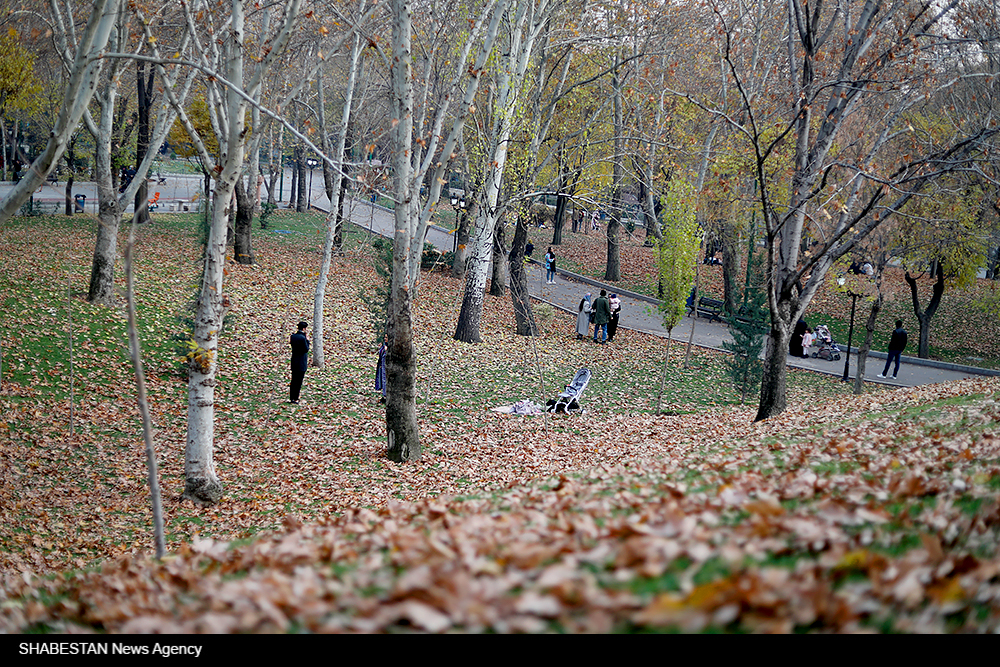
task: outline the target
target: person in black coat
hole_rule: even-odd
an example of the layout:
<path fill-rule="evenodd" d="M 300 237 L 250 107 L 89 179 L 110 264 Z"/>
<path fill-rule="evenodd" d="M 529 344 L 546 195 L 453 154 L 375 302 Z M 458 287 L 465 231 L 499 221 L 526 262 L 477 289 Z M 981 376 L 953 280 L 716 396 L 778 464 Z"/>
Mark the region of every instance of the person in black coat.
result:
<path fill-rule="evenodd" d="M 795 357 L 803 357 L 804 352 L 803 341 L 802 337 L 809 328 L 806 322 L 802 318 L 796 324 L 789 342 L 789 354 Z"/>
<path fill-rule="evenodd" d="M 896 379 L 900 366 L 901 354 L 905 350 L 907 343 L 907 333 L 903 326 L 902 321 L 897 319 L 895 322 L 896 327 L 891 336 L 887 352 L 887 360 L 882 373 L 878 374 L 878 378 L 884 378 L 888 376 L 890 366 L 895 360 L 895 367 L 891 378 Z"/>
<path fill-rule="evenodd" d="M 308 364 L 309 341 L 305 333 L 308 324 L 304 322 L 299 322 L 297 332 L 290 337 L 290 344 L 292 349 L 291 364 L 292 377 L 290 386 L 289 403 L 298 405 L 300 392 Z"/>

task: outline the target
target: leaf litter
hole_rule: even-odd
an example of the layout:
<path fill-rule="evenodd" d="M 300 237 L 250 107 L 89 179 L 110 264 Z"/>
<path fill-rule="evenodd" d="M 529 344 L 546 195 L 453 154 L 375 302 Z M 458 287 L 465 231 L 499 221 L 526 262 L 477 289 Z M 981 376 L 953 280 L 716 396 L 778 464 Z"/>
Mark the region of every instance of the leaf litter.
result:
<path fill-rule="evenodd" d="M 340 257 L 326 310 L 327 368 L 308 371 L 302 407 L 285 406 L 287 337 L 296 320 L 309 315 L 315 254 L 262 236 L 259 266 L 230 266 L 229 287 L 235 317 L 223 337 L 215 454 L 226 497 L 216 506 L 200 507 L 178 500 L 183 485 L 184 385 L 160 341 L 168 339 L 197 267 L 154 229 L 142 238 L 139 282 L 171 556 L 153 560 L 137 411 L 123 396 L 131 392 L 120 316 L 74 301 L 74 321 L 87 322 L 77 374 L 74 436 L 69 436 L 65 378 L 11 345 L 16 332 L 4 329 L 5 360 L 24 382 L 3 383 L 0 555 L 0 631 L 144 632 L 620 632 L 648 630 L 985 632 L 1000 630 L 1000 508 L 1000 441 L 996 378 L 848 396 L 837 383 L 794 372 L 790 410 L 761 424 L 724 386 L 716 352 L 698 350 L 694 374 L 673 373 L 667 416 L 649 413 L 663 341 L 628 331 L 617 346 L 592 346 L 572 340 L 573 320 L 557 314 L 538 343 L 541 378 L 529 342 L 510 333 L 509 301 L 490 298 L 483 322 L 484 344 L 470 347 L 450 340 L 459 286 L 441 274 L 424 274 L 417 304 L 420 414 L 424 458 L 398 465 L 384 458 L 384 417 L 371 389 L 375 352 L 356 293 L 376 280 L 369 264 L 355 256 Z M 44 296 L 25 300 L 25 315 L 42 323 L 30 336 L 65 335 L 57 292 L 65 281 L 60 256 L 80 282 L 87 275 L 87 233 L 34 229 L 30 238 L 7 235 L 3 254 L 41 258 L 7 268 L 12 286 L 30 279 Z M 585 398 L 587 414 L 573 417 L 509 417 L 487 411 L 499 402 L 553 396 L 583 364 L 598 370 Z"/>

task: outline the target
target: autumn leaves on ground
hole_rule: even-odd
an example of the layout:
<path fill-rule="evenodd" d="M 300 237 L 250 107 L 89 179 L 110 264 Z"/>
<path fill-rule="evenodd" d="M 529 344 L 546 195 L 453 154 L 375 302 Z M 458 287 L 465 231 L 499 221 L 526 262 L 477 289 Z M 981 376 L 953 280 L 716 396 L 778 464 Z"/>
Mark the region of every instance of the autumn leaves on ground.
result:
<path fill-rule="evenodd" d="M 288 337 L 298 319 L 310 319 L 322 221 L 281 217 L 256 239 L 257 266 L 230 265 L 227 290 L 233 303 L 221 345 L 215 455 L 226 497 L 213 508 L 182 502 L 186 390 L 177 356 L 200 268 L 194 218 L 164 216 L 139 232 L 137 300 L 155 427 L 169 554 L 161 563 L 151 557 L 152 529 L 138 416 L 121 310 L 95 307 L 83 301 L 92 243 L 91 220 L 55 217 L 13 221 L 0 234 L 4 295 L 0 489 L 0 631 L 193 632 L 420 632 L 827 631 L 996 631 L 1000 626 L 1000 437 L 996 379 L 910 389 L 877 389 L 855 398 L 835 379 L 790 371 L 790 410 L 758 425 L 727 382 L 721 353 L 696 349 L 685 371 L 677 345 L 668 366 L 663 415 L 652 415 L 666 343 L 660 339 L 624 331 L 610 347 L 576 342 L 569 314 L 541 312 L 546 335 L 535 340 L 514 336 L 510 299 L 488 299 L 481 346 L 451 341 L 462 285 L 441 273 L 424 274 L 417 303 L 422 460 L 398 465 L 384 458 L 384 417 L 372 388 L 375 357 L 368 312 L 358 295 L 375 287 L 374 255 L 359 235 L 335 266 L 327 307 L 327 366 L 307 372 L 302 406 L 287 406 Z M 489 411 L 495 406 L 554 397 L 580 366 L 593 371 L 580 416 L 510 417 Z"/>

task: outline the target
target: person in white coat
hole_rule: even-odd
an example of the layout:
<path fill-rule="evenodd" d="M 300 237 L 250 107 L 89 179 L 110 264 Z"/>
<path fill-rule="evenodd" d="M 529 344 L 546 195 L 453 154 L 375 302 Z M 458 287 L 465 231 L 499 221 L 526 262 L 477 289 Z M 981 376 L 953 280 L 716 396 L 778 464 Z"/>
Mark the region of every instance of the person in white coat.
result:
<path fill-rule="evenodd" d="M 591 306 L 591 293 L 587 292 L 584 296 L 579 305 L 578 318 L 576 328 L 577 340 L 581 339 L 589 334 Z"/>

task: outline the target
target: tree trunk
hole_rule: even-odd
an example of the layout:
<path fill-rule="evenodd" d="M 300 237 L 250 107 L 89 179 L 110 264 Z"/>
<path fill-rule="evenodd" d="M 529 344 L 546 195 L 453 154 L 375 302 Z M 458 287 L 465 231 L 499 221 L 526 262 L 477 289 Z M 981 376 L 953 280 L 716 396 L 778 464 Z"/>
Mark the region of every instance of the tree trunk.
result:
<path fill-rule="evenodd" d="M 151 69 L 147 80 L 145 73 L 146 65 L 144 61 L 137 61 L 137 138 L 135 162 L 137 169 L 149 150 L 150 134 L 150 111 L 153 102 L 152 87 L 155 70 Z M 148 204 L 148 180 L 145 174 L 136 173 L 135 178 L 141 178 L 138 190 L 136 191 L 134 203 L 138 224 L 145 224 L 151 221 Z"/>
<path fill-rule="evenodd" d="M 479 206 L 476 218 L 476 230 L 473 236 L 473 247 L 467 261 L 466 282 L 462 304 L 453 339 L 468 343 L 477 343 L 481 341 L 480 326 L 485 295 L 487 274 L 486 269 L 486 257 L 492 246 L 492 228 L 488 235 L 484 227 L 492 227 L 489 215 L 485 206 Z"/>
<path fill-rule="evenodd" d="M 492 256 L 492 272 L 489 295 L 499 297 L 506 295 L 508 278 L 507 251 L 505 245 L 505 221 L 502 216 L 497 222 L 494 230 Z"/>
<path fill-rule="evenodd" d="M 945 279 L 942 261 L 935 261 L 932 271 L 936 279 L 932 287 L 932 296 L 926 308 L 922 310 L 920 306 L 917 281 L 907 271 L 903 276 L 910 288 L 913 310 L 919 324 L 919 334 L 918 357 L 924 359 L 929 358 L 929 338 L 931 321 L 939 306 L 945 289 Z"/>
<path fill-rule="evenodd" d="M 416 363 L 413 344 L 412 282 L 411 271 L 419 272 L 419 265 L 410 266 L 410 244 L 422 241 L 411 237 L 411 221 L 416 212 L 410 184 L 412 169 L 411 161 L 413 136 L 413 78 L 411 45 L 412 23 L 412 6 L 410 0 L 391 0 L 392 25 L 391 92 L 392 127 L 394 191 L 396 202 L 394 212 L 393 265 L 388 319 L 389 347 L 386 357 L 387 387 L 386 418 L 387 442 L 387 456 L 391 461 L 404 462 L 420 459 L 421 449 L 416 410 Z"/>
<path fill-rule="evenodd" d="M 486 160 L 487 168 L 481 195 L 481 202 L 477 219 L 475 240 L 467 266 L 466 288 L 454 338 L 464 342 L 480 342 L 479 330 L 482 313 L 487 268 L 493 243 L 498 212 L 497 206 L 520 94 L 534 41 L 542 24 L 540 20 L 545 11 L 530 17 L 526 5 L 518 5 L 515 13 L 510 19 L 508 42 L 500 47 L 507 52 L 506 62 L 498 68 L 493 107 L 493 123 L 490 135 Z"/>
<path fill-rule="evenodd" d="M 611 214 L 607 226 L 607 255 L 605 280 L 614 282 L 621 280 L 619 234 L 621 225 L 622 209 L 622 189 L 623 167 L 622 169 L 624 124 L 623 117 L 621 80 L 618 66 L 620 59 L 620 54 L 615 52 L 616 66 L 613 74 L 612 83 L 614 94 L 613 102 L 614 112 L 614 152 Z"/>
<path fill-rule="evenodd" d="M 620 258 L 619 231 L 621 226 L 620 221 L 620 210 L 615 209 L 608 221 L 607 228 L 607 258 L 606 271 L 604 279 L 608 281 L 617 281 L 621 280 Z M 613 201 L 612 206 L 616 203 Z"/>
<path fill-rule="evenodd" d="M 561 245 L 564 222 L 568 202 L 568 198 L 561 188 L 558 194 L 554 216 L 553 229 L 552 245 Z M 562 183 L 563 178 L 560 178 L 560 186 Z"/>
<path fill-rule="evenodd" d="M 299 171 L 298 166 L 301 149 L 298 145 L 292 148 L 291 181 L 289 191 L 289 209 L 297 208 L 298 204 L 298 189 Z"/>
<path fill-rule="evenodd" d="M 853 386 L 853 393 L 859 396 L 862 392 L 865 379 L 867 356 L 871 349 L 877 318 L 882 306 L 883 297 L 880 291 L 876 298 L 872 303 L 868 317 L 865 324 L 865 335 L 857 354 L 856 373 Z"/>
<path fill-rule="evenodd" d="M 721 231 L 722 264 L 725 308 L 729 312 L 737 312 L 739 305 L 744 299 L 739 286 L 739 276 L 743 275 L 741 268 L 741 253 L 737 242 L 736 231 L 730 223 L 723 223 Z"/>
<path fill-rule="evenodd" d="M 305 212 L 309 207 L 310 203 L 307 197 L 307 182 L 304 147 L 299 146 L 299 158 L 296 164 L 296 169 L 298 173 L 296 201 L 296 212 Z"/>
<path fill-rule="evenodd" d="M 331 204 L 327 219 L 327 230 L 314 298 L 314 326 L 313 365 L 321 369 L 324 364 L 325 331 L 324 318 L 325 293 L 333 254 L 342 252 L 342 220 L 343 200 L 347 180 L 339 175 L 344 169 L 344 159 L 351 116 L 354 91 L 361 51 L 360 37 L 356 34 L 353 41 L 350 64 L 350 70 L 345 92 L 344 104 L 338 131 L 337 146 L 331 150 L 329 140 L 324 138 L 324 146 L 332 159 L 332 166 L 328 167 L 328 163 L 324 159 L 324 184 Z M 333 174 L 337 175 L 337 188 L 334 187 Z M 324 135 L 327 134 L 323 120 Z"/>
<path fill-rule="evenodd" d="M 459 221 L 456 233 L 457 237 L 456 242 L 456 248 L 453 261 L 451 275 L 457 279 L 461 279 L 465 278 L 469 251 L 469 230 L 470 222 L 477 214 L 477 209 L 474 202 L 470 202 L 466 199 L 468 208 L 458 210 Z"/>
<path fill-rule="evenodd" d="M 755 421 L 760 421 L 781 413 L 787 406 L 787 367 L 788 345 L 794 323 L 791 316 L 794 309 L 790 297 L 776 302 L 778 317 L 774 317 L 774 310 L 772 310 L 771 326 L 766 345 L 759 406 Z"/>
<path fill-rule="evenodd" d="M 68 216 L 73 214 L 75 210 L 75 203 L 72 194 L 72 189 L 74 182 L 74 176 L 72 170 L 68 175 L 64 193 L 65 213 Z"/>
<path fill-rule="evenodd" d="M 528 234 L 526 216 L 520 215 L 517 219 L 509 260 L 509 272 L 512 301 L 515 315 L 517 335 L 529 336 L 536 335 L 538 331 L 533 315 L 528 288 L 527 273 L 525 269 L 524 252 Z"/>
<path fill-rule="evenodd" d="M 253 193 L 248 193 L 243 179 L 239 178 L 235 184 L 236 203 L 235 220 L 233 228 L 234 232 L 234 259 L 238 264 L 249 265 L 254 263 L 254 255 L 252 249 L 252 219 L 255 201 Z"/>
<path fill-rule="evenodd" d="M 116 62 L 106 77 L 99 99 L 100 114 L 96 128 L 92 128 L 95 140 L 95 164 L 98 201 L 98 222 L 88 295 L 89 302 L 105 305 L 114 305 L 114 271 L 117 255 L 117 242 L 122 213 L 113 179 L 112 151 L 111 153 L 118 76 L 114 70 Z M 117 44 L 117 39 L 113 37 L 108 44 L 114 48 Z"/>

